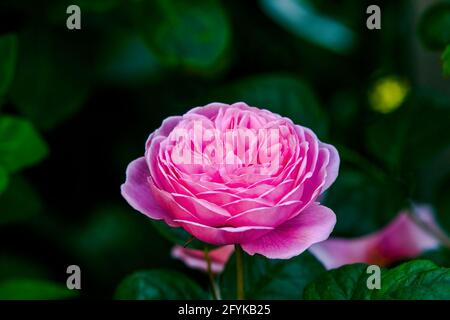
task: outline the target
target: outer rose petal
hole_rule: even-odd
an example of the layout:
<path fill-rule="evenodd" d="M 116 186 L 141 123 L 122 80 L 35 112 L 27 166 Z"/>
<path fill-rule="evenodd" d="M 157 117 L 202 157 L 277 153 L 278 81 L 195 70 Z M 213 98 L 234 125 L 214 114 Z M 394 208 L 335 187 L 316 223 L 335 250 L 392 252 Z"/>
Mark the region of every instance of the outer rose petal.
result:
<path fill-rule="evenodd" d="M 185 248 L 181 246 L 174 246 L 171 253 L 173 257 L 181 260 L 188 266 L 192 268 L 207 272 L 207 264 L 204 252 L 200 250 Z M 212 272 L 217 273 L 222 272 L 229 258 L 234 250 L 234 246 L 228 245 L 210 251 L 209 256 L 211 260 L 211 268 Z"/>
<path fill-rule="evenodd" d="M 362 237 L 354 239 L 331 239 L 315 245 L 309 249 L 324 265 L 328 269 L 336 268 L 346 264 L 359 263 L 378 264 L 376 265 L 385 266 L 400 260 L 414 257 L 426 250 L 432 249 L 438 246 L 439 242 L 415 224 L 406 212 L 401 212 L 388 226 L 381 230 L 372 234 Z M 417 207 L 418 218 L 432 228 L 438 230 L 433 218 L 431 211 L 426 207 Z"/>
<path fill-rule="evenodd" d="M 172 222 L 170 217 L 164 209 L 163 209 L 156 203 L 149 185 L 147 179 L 150 174 L 144 156 L 133 161 L 128 165 L 126 173 L 126 181 L 121 187 L 121 194 L 134 209 L 144 214 L 153 219 L 160 220 L 165 220 L 170 226 L 177 226 L 177 224 Z"/>
<path fill-rule="evenodd" d="M 219 111 L 220 108 L 225 108 L 229 107 L 229 105 L 217 102 L 212 102 L 207 105 L 199 107 L 194 108 L 189 111 L 188 114 L 198 114 L 206 117 L 210 119 L 211 119 L 215 116 L 216 116 Z"/>
<path fill-rule="evenodd" d="M 261 237 L 254 241 L 243 243 L 241 248 L 249 254 L 253 255 L 257 253 L 272 259 L 288 259 L 301 253 L 313 244 L 320 242 L 328 238 L 333 229 L 336 222 L 336 217 L 332 210 L 326 207 L 316 204 L 312 204 L 293 219 L 287 221 L 269 233 Z"/>
<path fill-rule="evenodd" d="M 161 125 L 154 133 L 150 134 L 146 144 L 147 148 L 149 145 L 150 140 L 151 142 L 152 137 L 163 136 L 163 137 L 167 137 L 170 133 L 182 119 L 182 116 L 172 116 L 170 117 L 169 117 L 164 120 L 163 121 Z"/>
<path fill-rule="evenodd" d="M 362 238 L 360 239 L 351 240 L 343 239 L 332 239 L 316 244 L 308 250 L 324 265 L 326 269 L 333 269 L 347 264 L 362 263 L 379 264 L 379 259 L 374 263 L 375 259 L 371 259 L 369 252 L 373 251 L 375 243 L 373 238 Z"/>
<path fill-rule="evenodd" d="M 333 183 L 336 179 L 338 175 L 339 171 L 340 159 L 339 155 L 335 147 L 331 145 L 323 143 L 321 143 L 321 147 L 328 149 L 329 153 L 329 161 L 327 167 L 327 171 L 325 183 L 323 187 L 322 188 L 322 192 L 328 189 Z"/>
<path fill-rule="evenodd" d="M 254 226 L 228 227 L 217 228 L 186 220 L 173 220 L 180 225 L 189 233 L 201 241 L 215 245 L 223 245 L 241 243 L 245 241 L 251 241 L 261 237 L 275 228 L 268 227 Z"/>

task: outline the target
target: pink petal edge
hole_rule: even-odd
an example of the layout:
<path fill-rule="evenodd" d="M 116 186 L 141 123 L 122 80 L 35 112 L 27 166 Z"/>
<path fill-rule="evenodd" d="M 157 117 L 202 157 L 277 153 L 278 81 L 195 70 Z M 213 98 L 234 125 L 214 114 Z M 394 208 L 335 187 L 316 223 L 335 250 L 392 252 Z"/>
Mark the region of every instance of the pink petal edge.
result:
<path fill-rule="evenodd" d="M 328 238 L 333 229 L 336 222 L 336 217 L 332 210 L 326 207 L 317 204 L 313 204 L 304 210 L 294 218 L 277 227 L 276 229 L 252 242 L 247 242 L 242 244 L 242 249 L 252 256 L 257 253 L 271 259 L 289 259 L 300 254 L 314 244 L 322 241 Z"/>

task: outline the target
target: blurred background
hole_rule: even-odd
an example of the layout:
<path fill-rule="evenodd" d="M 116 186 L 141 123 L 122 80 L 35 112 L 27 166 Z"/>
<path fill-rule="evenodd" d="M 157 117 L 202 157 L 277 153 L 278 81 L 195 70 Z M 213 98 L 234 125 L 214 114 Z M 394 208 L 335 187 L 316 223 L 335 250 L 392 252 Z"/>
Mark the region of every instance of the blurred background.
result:
<path fill-rule="evenodd" d="M 0 298 L 59 298 L 78 294 L 83 298 L 112 298 L 119 281 L 136 270 L 155 268 L 181 270 L 206 285 L 206 277 L 198 271 L 189 270 L 170 256 L 171 242 L 161 235 L 159 226 L 129 207 L 119 194 L 127 163 L 142 155 L 146 138 L 167 116 L 185 113 L 190 108 L 216 101 L 230 103 L 241 101 L 282 114 L 314 130 L 322 140 L 337 146 L 342 159 L 341 174 L 323 201 L 336 212 L 338 220 L 333 236 L 356 237 L 378 230 L 411 202 L 432 204 L 441 227 L 450 233 L 450 47 L 450 1 L 419 0 L 376 1 L 354 0 L 276 0 L 242 1 L 198 0 L 193 1 L 151 0 L 1 0 L 0 5 Z M 65 290 L 66 268 L 73 264 L 81 266 L 83 290 L 69 293 Z M 381 7 L 381 31 L 366 28 L 367 7 L 373 3 Z M 68 30 L 66 9 L 71 3 L 81 7 L 81 30 Z M 428 256 L 450 267 L 450 253 L 443 249 Z"/>

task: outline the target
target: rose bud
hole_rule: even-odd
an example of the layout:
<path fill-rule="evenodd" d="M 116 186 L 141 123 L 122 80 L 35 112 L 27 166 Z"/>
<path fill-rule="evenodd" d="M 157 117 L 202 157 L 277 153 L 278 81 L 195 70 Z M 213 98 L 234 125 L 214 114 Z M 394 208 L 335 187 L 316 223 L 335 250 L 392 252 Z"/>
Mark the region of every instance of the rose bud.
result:
<path fill-rule="evenodd" d="M 208 263 L 206 259 L 205 252 L 202 250 L 187 248 L 177 245 L 173 247 L 173 248 L 171 253 L 173 257 L 178 259 L 184 262 L 188 267 L 206 272 L 208 271 Z M 223 270 L 230 257 L 234 251 L 234 248 L 231 244 L 226 246 L 220 247 L 212 250 L 208 252 L 209 257 L 211 266 L 211 271 L 214 273 L 221 273 Z"/>

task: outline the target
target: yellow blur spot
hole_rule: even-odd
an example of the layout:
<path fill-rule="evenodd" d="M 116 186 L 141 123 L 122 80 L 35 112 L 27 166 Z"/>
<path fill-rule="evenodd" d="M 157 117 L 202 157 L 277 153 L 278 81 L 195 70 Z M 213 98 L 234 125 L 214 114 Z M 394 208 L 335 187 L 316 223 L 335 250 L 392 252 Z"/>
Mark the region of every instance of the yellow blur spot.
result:
<path fill-rule="evenodd" d="M 407 82 L 391 75 L 390 77 L 383 78 L 377 81 L 369 93 L 369 101 L 372 109 L 381 113 L 389 113 L 395 110 L 401 106 L 409 92 L 410 88 Z"/>

